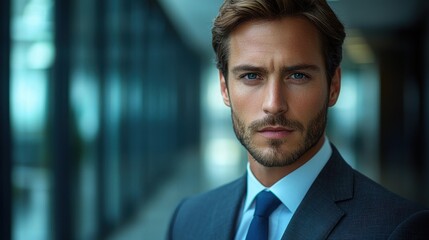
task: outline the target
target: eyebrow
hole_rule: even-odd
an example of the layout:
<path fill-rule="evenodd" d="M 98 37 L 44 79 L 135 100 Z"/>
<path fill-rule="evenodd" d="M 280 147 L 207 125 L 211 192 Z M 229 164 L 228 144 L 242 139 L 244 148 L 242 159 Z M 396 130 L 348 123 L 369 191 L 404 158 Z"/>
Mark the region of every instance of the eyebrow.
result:
<path fill-rule="evenodd" d="M 319 71 L 321 70 L 319 66 L 311 64 L 297 64 L 299 65 L 286 66 L 282 67 L 281 72 L 283 74 L 291 72 L 300 70 Z M 264 67 L 260 67 L 252 65 L 244 64 L 246 65 L 239 65 L 235 67 L 231 70 L 233 74 L 238 74 L 244 72 L 254 72 L 265 73 L 269 72 Z"/>
<path fill-rule="evenodd" d="M 310 64 L 302 64 L 298 65 L 290 66 L 283 67 L 281 71 L 284 72 L 288 72 L 300 70 L 318 71 L 320 71 L 320 67 L 316 65 Z"/>
<path fill-rule="evenodd" d="M 238 65 L 231 70 L 233 74 L 237 75 L 238 74 L 244 72 L 254 72 L 265 73 L 268 71 L 265 68 L 251 65 Z"/>

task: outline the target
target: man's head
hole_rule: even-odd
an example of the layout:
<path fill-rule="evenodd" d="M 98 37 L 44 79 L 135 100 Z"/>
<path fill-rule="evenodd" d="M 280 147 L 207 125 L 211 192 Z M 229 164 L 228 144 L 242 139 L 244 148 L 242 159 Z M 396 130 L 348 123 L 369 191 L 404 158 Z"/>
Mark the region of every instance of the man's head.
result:
<path fill-rule="evenodd" d="M 294 16 L 301 16 L 307 19 L 318 29 L 322 43 L 322 48 L 328 82 L 332 77 L 335 70 L 340 64 L 342 57 L 342 46 L 345 36 L 344 28 L 343 26 L 325 0 L 225 0 L 214 23 L 212 30 L 212 45 L 216 54 L 217 67 L 224 75 L 227 79 L 229 52 L 229 38 L 230 34 L 236 27 L 245 22 L 251 20 L 271 20 Z"/>
<path fill-rule="evenodd" d="M 323 142 L 328 107 L 336 103 L 340 87 L 340 65 L 344 32 L 343 27 L 325 1 L 295 0 L 241 0 L 235 1 L 227 0 L 222 6 L 213 28 L 213 46 L 217 56 L 223 100 L 231 109 L 233 123 L 236 136 L 249 152 L 249 158 L 266 167 L 280 167 L 292 165 L 297 161 L 303 163 L 316 153 Z"/>

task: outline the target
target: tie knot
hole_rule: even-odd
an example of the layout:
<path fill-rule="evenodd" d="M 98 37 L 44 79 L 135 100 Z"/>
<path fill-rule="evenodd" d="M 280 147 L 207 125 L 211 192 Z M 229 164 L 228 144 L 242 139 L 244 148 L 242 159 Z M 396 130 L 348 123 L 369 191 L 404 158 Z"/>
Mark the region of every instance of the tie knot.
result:
<path fill-rule="evenodd" d="M 264 218 L 268 218 L 275 209 L 280 205 L 281 201 L 270 191 L 261 191 L 256 197 L 255 216 L 264 217 Z"/>

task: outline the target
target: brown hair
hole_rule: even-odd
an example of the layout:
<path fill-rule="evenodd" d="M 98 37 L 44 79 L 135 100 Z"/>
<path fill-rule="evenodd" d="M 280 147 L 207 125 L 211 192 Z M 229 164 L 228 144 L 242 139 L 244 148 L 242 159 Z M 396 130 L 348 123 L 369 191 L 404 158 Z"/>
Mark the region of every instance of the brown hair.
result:
<path fill-rule="evenodd" d="M 227 80 L 229 51 L 229 35 L 237 26 L 247 21 L 254 20 L 272 20 L 290 16 L 303 16 L 315 25 L 319 31 L 322 41 L 322 49 L 326 66 L 326 72 L 329 83 L 337 67 L 339 66 L 342 59 L 342 46 L 345 36 L 344 27 L 325 0 L 225 0 L 220 9 L 218 15 L 215 19 L 212 31 L 212 45 L 216 54 L 216 64 Z"/>

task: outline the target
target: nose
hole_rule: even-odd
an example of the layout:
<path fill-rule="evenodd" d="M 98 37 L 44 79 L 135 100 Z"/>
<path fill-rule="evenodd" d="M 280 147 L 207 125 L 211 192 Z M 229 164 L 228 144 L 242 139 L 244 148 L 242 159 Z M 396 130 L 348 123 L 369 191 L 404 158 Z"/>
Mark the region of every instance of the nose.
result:
<path fill-rule="evenodd" d="M 286 97 L 286 87 L 283 82 L 276 79 L 276 80 L 273 79 L 272 81 L 268 81 L 264 94 L 263 110 L 266 114 L 273 115 L 278 115 L 284 113 L 288 110 L 288 107 Z"/>

